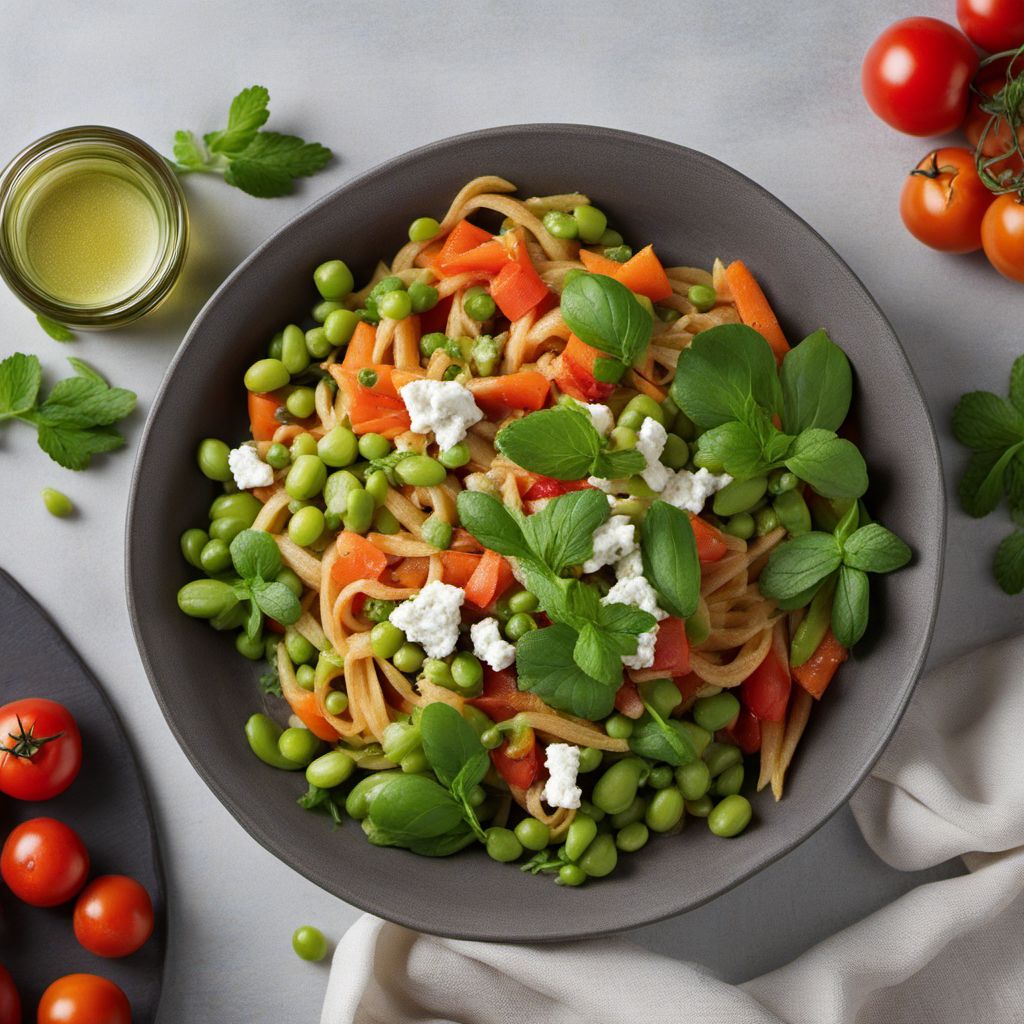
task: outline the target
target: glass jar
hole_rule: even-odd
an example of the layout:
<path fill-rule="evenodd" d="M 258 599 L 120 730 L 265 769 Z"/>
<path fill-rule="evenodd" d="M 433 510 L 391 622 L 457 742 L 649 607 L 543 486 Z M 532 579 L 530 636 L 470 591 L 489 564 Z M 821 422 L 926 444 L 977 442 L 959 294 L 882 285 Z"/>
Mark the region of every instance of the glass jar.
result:
<path fill-rule="evenodd" d="M 153 309 L 169 295 L 184 265 L 188 244 L 188 215 L 183 191 L 170 163 L 134 135 L 103 126 L 79 126 L 58 131 L 39 139 L 16 156 L 0 175 L 0 275 L 27 307 L 54 320 L 81 329 L 102 329 L 125 325 Z"/>

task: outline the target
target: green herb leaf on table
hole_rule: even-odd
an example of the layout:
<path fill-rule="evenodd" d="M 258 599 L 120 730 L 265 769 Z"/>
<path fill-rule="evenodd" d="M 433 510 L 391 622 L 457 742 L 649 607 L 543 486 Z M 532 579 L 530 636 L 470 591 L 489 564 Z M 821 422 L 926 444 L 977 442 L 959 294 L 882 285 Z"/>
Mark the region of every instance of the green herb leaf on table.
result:
<path fill-rule="evenodd" d="M 75 341 L 75 334 L 64 325 L 42 314 L 37 314 L 36 318 L 39 325 L 48 336 L 57 341 L 62 343 Z"/>
<path fill-rule="evenodd" d="M 868 625 L 870 600 L 868 575 L 864 571 L 844 565 L 840 571 L 834 595 L 831 622 L 832 631 L 839 643 L 848 648 L 853 646 L 861 639 Z"/>
<path fill-rule="evenodd" d="M 687 618 L 695 612 L 699 600 L 700 572 L 695 536 L 688 515 L 668 503 L 659 500 L 652 503 L 640 526 L 640 544 L 644 575 L 658 594 L 660 606 L 677 618 Z"/>
<path fill-rule="evenodd" d="M 819 330 L 807 337 L 784 356 L 780 373 L 783 400 L 781 417 L 782 429 L 790 434 L 798 434 L 810 428 L 821 428 L 832 431 L 837 431 L 847 417 L 852 397 L 852 374 L 849 362 L 841 348 L 833 343 L 825 330 Z"/>
<path fill-rule="evenodd" d="M 977 391 L 963 395 L 954 410 L 952 422 L 954 435 L 964 445 L 976 451 L 1002 450 L 1024 440 L 1024 414 L 1009 401 L 989 392 Z"/>
<path fill-rule="evenodd" d="M 1004 451 L 993 450 L 977 452 L 972 456 L 961 480 L 958 491 L 963 508 L 971 517 L 980 518 L 992 512 L 998 505 L 1003 495 L 1005 474 L 1010 463 L 1024 448 L 1024 440 Z"/>
<path fill-rule="evenodd" d="M 257 131 L 269 119 L 269 92 L 265 87 L 257 85 L 245 89 L 233 99 L 229 109 L 227 128 L 204 135 L 204 142 L 211 152 L 234 156 L 243 152 L 256 136 Z"/>
<path fill-rule="evenodd" d="M 833 535 L 815 531 L 792 538 L 780 545 L 773 552 L 759 579 L 759 588 L 765 597 L 783 599 L 795 597 L 815 586 L 841 566 L 843 552 Z"/>
<path fill-rule="evenodd" d="M 68 362 L 79 376 L 107 386 L 107 382 L 103 376 L 86 362 L 76 357 L 69 357 Z"/>
<path fill-rule="evenodd" d="M 649 343 L 652 331 L 652 318 L 628 288 L 611 278 L 603 275 L 580 274 L 568 281 L 562 291 L 560 305 L 562 317 L 574 334 L 587 344 L 609 354 L 626 366 L 631 366 L 643 356 Z"/>
<path fill-rule="evenodd" d="M 208 165 L 208 157 L 193 133 L 189 131 L 180 130 L 175 133 L 172 150 L 178 173 L 187 173 L 193 171 L 212 171 L 213 167 Z"/>
<path fill-rule="evenodd" d="M 843 545 L 843 559 L 844 565 L 869 572 L 884 573 L 895 571 L 908 563 L 912 556 L 911 550 L 897 535 L 875 522 L 860 528 L 851 534 Z"/>
<path fill-rule="evenodd" d="M 1010 400 L 1014 406 L 1020 413 L 1024 414 L 1024 356 L 1020 356 L 1014 362 L 1011 368 L 1009 394 Z"/>
<path fill-rule="evenodd" d="M 1018 530 L 1005 538 L 998 547 L 993 562 L 993 571 L 998 584 L 1007 594 L 1014 595 L 1024 590 L 1024 531 Z"/>
<path fill-rule="evenodd" d="M 41 366 L 38 357 L 16 353 L 0 362 L 0 420 L 16 417 L 33 409 L 41 384 Z"/>

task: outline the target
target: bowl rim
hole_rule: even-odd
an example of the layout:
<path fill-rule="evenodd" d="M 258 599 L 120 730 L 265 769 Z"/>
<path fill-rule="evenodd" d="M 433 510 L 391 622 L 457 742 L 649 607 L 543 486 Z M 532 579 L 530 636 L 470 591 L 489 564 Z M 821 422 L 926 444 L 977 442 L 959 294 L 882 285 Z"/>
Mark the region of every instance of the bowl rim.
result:
<path fill-rule="evenodd" d="M 156 669 L 149 656 L 137 604 L 133 555 L 142 525 L 136 509 L 140 501 L 139 477 L 153 426 L 178 367 L 208 314 L 224 301 L 238 279 L 285 234 L 307 222 L 349 190 L 437 152 L 488 139 L 515 139 L 531 133 L 599 137 L 614 143 L 656 149 L 700 164 L 757 192 L 760 200 L 799 225 L 819 242 L 861 293 L 890 338 L 921 404 L 929 442 L 918 455 L 929 458 L 938 481 L 937 536 L 933 530 L 935 560 L 926 629 L 916 637 L 917 651 L 905 689 L 863 766 L 849 779 L 829 813 L 797 829 L 790 839 L 721 886 L 681 908 L 674 907 L 652 914 L 640 912 L 605 928 L 587 930 L 586 937 L 604 936 L 655 923 L 695 910 L 731 890 L 784 857 L 824 826 L 844 805 L 869 774 L 895 732 L 915 690 L 925 664 L 935 628 L 944 569 L 947 509 L 940 452 L 932 416 L 917 376 L 892 325 L 862 281 L 841 256 L 807 221 L 756 181 L 722 161 L 698 150 L 641 133 L 580 123 L 536 122 L 490 127 L 449 136 L 402 153 L 369 168 L 315 200 L 274 231 L 226 276 L 195 316 L 164 374 L 143 427 L 132 472 L 125 519 L 125 563 L 126 597 L 133 636 L 154 696 L 175 739 L 202 780 L 246 832 L 278 859 L 321 888 L 364 913 L 384 916 L 382 911 L 363 902 L 355 884 L 341 897 L 326 880 L 294 866 L 283 847 L 246 808 L 237 803 L 194 753 L 185 731 L 180 728 L 158 682 Z M 514 943 L 574 941 L 582 937 L 570 927 L 555 927 L 538 936 L 518 938 L 450 927 L 429 931 L 444 938 Z M 387 908 L 387 919 L 412 930 L 424 931 L 423 922 L 408 914 L 398 905 Z"/>

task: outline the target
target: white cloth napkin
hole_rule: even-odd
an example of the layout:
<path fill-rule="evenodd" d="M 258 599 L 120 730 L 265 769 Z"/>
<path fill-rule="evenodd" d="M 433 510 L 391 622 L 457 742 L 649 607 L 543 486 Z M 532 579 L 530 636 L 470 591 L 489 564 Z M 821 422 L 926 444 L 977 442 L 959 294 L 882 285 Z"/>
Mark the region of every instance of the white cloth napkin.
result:
<path fill-rule="evenodd" d="M 897 733 L 871 775 L 853 798 L 853 811 L 867 841 L 879 856 L 900 870 L 922 869 L 962 855 L 969 874 L 920 886 L 860 922 L 832 936 L 782 968 L 737 986 L 722 982 L 699 965 L 674 961 L 618 939 L 543 946 L 503 945 L 440 939 L 364 916 L 346 934 L 335 952 L 321 1024 L 520 1024 L 678 1024 L 682 1020 L 729 1024 L 1020 1024 L 1024 1021 L 1024 636 L 975 653 L 924 677 Z"/>

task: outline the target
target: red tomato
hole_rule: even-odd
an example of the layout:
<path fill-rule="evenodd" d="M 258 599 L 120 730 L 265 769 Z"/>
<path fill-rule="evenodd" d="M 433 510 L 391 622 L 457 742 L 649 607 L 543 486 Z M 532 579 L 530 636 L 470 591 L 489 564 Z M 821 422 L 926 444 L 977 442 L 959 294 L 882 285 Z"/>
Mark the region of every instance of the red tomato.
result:
<path fill-rule="evenodd" d="M 622 684 L 616 692 L 614 704 L 616 711 L 634 720 L 641 718 L 645 710 L 636 682 L 630 679 L 625 679 Z"/>
<path fill-rule="evenodd" d="M 22 1020 L 21 1000 L 17 989 L 10 973 L 4 966 L 0 964 L 0 1024 L 21 1024 Z"/>
<path fill-rule="evenodd" d="M 539 775 L 542 763 L 539 747 L 536 742 L 524 757 L 513 759 L 506 752 L 508 745 L 507 741 L 498 748 L 489 752 L 494 767 L 501 776 L 509 785 L 522 789 L 526 789 L 534 783 Z"/>
<path fill-rule="evenodd" d="M 58 979 L 47 988 L 40 1001 L 37 1013 L 37 1024 L 131 1024 L 131 1011 L 129 1002 L 121 988 L 105 978 L 90 974 L 71 974 Z"/>
<path fill-rule="evenodd" d="M 52 818 L 40 817 L 25 822 L 15 827 L 8 836 L 0 853 L 0 875 L 15 895 L 24 902 L 37 907 L 51 907 L 67 902 L 82 888 L 88 876 L 89 858 L 85 847 L 78 835 L 68 826 Z"/>
<path fill-rule="evenodd" d="M 994 196 L 982 182 L 975 167 L 974 154 L 966 148 L 949 147 L 933 151 L 920 161 L 905 181 L 900 200 L 900 213 L 906 227 L 915 238 L 934 249 L 954 253 L 966 253 L 981 249 L 981 221 Z"/>
<path fill-rule="evenodd" d="M 1017 174 L 1024 170 L 1024 160 L 1017 154 L 1012 152 L 1013 142 L 1009 123 L 1001 116 L 990 127 L 991 115 L 980 107 L 984 99 L 972 93 L 968 113 L 963 128 L 965 136 L 972 147 L 980 147 L 982 155 L 989 158 L 1011 153 L 1007 158 L 993 162 L 986 167 L 995 178 L 1007 171 Z M 981 70 L 974 82 L 974 89 L 980 91 L 986 98 L 990 98 L 1006 85 L 1007 61 L 1001 59 Z M 1020 144 L 1024 149 L 1024 125 L 1019 125 L 1016 132 Z"/>
<path fill-rule="evenodd" d="M 136 951 L 147 941 L 153 930 L 154 918 L 151 900 L 146 889 L 134 879 L 119 875 L 100 876 L 90 882 L 78 897 L 74 910 L 73 925 L 76 938 L 83 947 L 96 955 L 106 957 L 124 957 Z"/>
<path fill-rule="evenodd" d="M 750 755 L 760 750 L 761 744 L 761 729 L 760 722 L 747 708 L 742 708 L 735 721 L 721 732 L 726 740 L 740 747 L 744 754 Z"/>
<path fill-rule="evenodd" d="M 984 251 L 990 262 L 1001 274 L 1012 280 L 1024 282 L 1024 201 L 1016 195 L 1008 194 L 996 197 L 983 218 L 981 233 Z"/>
<path fill-rule="evenodd" d="M 0 709 L 0 791 L 16 799 L 35 801 L 47 800 L 66 790 L 81 768 L 82 750 L 80 733 L 72 715 L 63 705 L 48 699 L 30 698 L 13 702 Z"/>
<path fill-rule="evenodd" d="M 523 496 L 524 500 L 537 500 L 559 496 L 572 492 L 585 489 L 592 489 L 592 485 L 585 480 L 571 481 L 564 481 L 542 476 L 532 484 Z"/>
<path fill-rule="evenodd" d="M 957 0 L 957 19 L 964 32 L 978 46 L 992 53 L 1015 49 L 1024 43 L 1024 0 Z"/>
<path fill-rule="evenodd" d="M 649 669 L 640 670 L 645 673 L 658 673 L 656 677 L 667 676 L 671 677 L 688 675 L 690 668 L 689 644 L 685 629 L 685 621 L 675 617 L 667 617 L 658 626 L 653 662 Z"/>
<path fill-rule="evenodd" d="M 877 116 L 896 129 L 912 135 L 938 135 L 953 131 L 963 122 L 967 106 L 969 85 L 978 67 L 979 59 L 969 40 L 953 26 L 934 18 L 916 17 L 898 21 L 885 30 L 867 51 L 862 68 L 862 89 L 868 104 Z"/>
<path fill-rule="evenodd" d="M 703 564 L 715 562 L 724 557 L 728 550 L 720 532 L 703 519 L 692 513 L 688 513 L 695 537 L 699 561 Z"/>
<path fill-rule="evenodd" d="M 779 722 L 784 719 L 791 689 L 791 678 L 789 673 L 783 666 L 773 651 L 770 650 L 761 664 L 741 685 L 741 697 L 742 705 L 761 721 Z"/>

